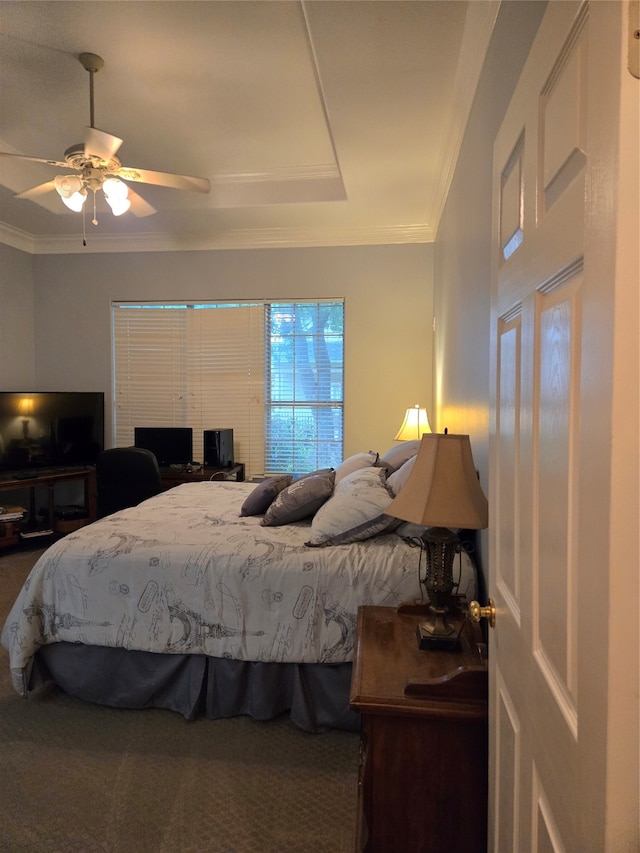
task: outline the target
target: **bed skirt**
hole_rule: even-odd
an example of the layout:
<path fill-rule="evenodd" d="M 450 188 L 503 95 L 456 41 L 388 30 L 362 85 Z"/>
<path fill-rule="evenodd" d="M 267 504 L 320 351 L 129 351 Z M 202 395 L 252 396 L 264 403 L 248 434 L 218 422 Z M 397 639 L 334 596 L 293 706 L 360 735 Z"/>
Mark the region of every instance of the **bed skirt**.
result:
<path fill-rule="evenodd" d="M 190 720 L 203 716 L 209 719 L 247 715 L 259 720 L 270 720 L 286 712 L 295 724 L 308 732 L 320 732 L 332 729 L 358 731 L 360 724 L 359 715 L 348 707 L 352 664 L 310 664 L 245 662 L 197 655 L 163 654 L 69 643 L 43 645 L 36 654 L 28 688 L 34 689 L 51 680 L 67 693 L 83 700 L 114 707 L 135 709 L 158 708 L 173 710 Z"/>

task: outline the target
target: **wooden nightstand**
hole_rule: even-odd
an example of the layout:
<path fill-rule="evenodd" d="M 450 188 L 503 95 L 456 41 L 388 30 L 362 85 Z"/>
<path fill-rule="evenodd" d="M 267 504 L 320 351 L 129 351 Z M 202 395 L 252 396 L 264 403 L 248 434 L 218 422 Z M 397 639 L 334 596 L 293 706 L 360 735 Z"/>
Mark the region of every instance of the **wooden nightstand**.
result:
<path fill-rule="evenodd" d="M 350 705 L 362 715 L 361 753 L 358 804 L 357 850 L 373 853 L 483 853 L 486 849 L 488 749 L 487 665 L 480 627 L 466 620 L 461 631 L 460 648 L 454 651 L 420 651 L 417 644 L 416 627 L 421 618 L 413 607 L 402 613 L 394 608 L 366 606 L 359 609 Z"/>

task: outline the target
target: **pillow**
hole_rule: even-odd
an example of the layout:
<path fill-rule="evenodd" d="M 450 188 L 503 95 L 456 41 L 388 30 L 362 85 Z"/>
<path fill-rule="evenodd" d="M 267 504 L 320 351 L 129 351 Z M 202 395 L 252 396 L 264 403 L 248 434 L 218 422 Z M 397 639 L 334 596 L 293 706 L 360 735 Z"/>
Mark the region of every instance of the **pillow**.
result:
<path fill-rule="evenodd" d="M 333 492 L 335 475 L 333 471 L 329 474 L 311 475 L 294 481 L 277 495 L 267 510 L 261 523 L 265 526 L 277 526 L 291 523 L 298 521 L 314 514 L 322 504 L 330 498 Z"/>
<path fill-rule="evenodd" d="M 335 468 L 326 468 L 322 469 L 318 469 L 314 471 L 305 474 L 301 474 L 295 478 L 294 483 L 300 480 L 311 476 L 324 475 L 328 475 L 334 472 Z"/>
<path fill-rule="evenodd" d="M 392 493 L 397 496 L 409 478 L 414 466 L 417 455 L 412 457 L 407 461 L 398 469 L 388 477 L 387 484 L 391 489 Z"/>
<path fill-rule="evenodd" d="M 399 520 L 391 516 L 385 515 L 385 510 L 393 499 L 385 483 L 386 475 L 384 469 L 371 467 L 355 471 L 343 478 L 335 487 L 333 496 L 318 510 L 312 521 L 310 538 L 305 544 L 309 546 L 317 546 L 345 544 L 366 539 L 399 525 Z"/>
<path fill-rule="evenodd" d="M 402 442 L 388 451 L 382 456 L 380 461 L 390 467 L 394 470 L 398 470 L 402 465 L 412 457 L 417 455 L 421 441 L 421 439 Z"/>
<path fill-rule="evenodd" d="M 248 496 L 245 500 L 241 508 L 240 513 L 240 517 L 260 515 L 265 513 L 279 492 L 291 484 L 293 478 L 289 475 L 282 475 L 284 476 L 268 478 L 261 482 Z"/>
<path fill-rule="evenodd" d="M 345 477 L 357 470 L 372 467 L 378 462 L 378 452 L 369 451 L 369 452 L 356 454 L 346 459 L 337 466 L 335 474 L 335 481 L 336 485 Z"/>

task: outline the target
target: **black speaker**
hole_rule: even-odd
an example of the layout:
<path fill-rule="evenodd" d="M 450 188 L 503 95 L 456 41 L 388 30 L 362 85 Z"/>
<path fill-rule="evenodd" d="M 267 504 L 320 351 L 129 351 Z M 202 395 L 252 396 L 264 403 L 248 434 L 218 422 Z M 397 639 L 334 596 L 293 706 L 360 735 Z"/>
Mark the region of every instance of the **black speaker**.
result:
<path fill-rule="evenodd" d="M 203 436 L 204 468 L 223 468 L 232 467 L 234 463 L 233 438 L 233 429 L 218 429 L 214 430 L 204 430 Z"/>

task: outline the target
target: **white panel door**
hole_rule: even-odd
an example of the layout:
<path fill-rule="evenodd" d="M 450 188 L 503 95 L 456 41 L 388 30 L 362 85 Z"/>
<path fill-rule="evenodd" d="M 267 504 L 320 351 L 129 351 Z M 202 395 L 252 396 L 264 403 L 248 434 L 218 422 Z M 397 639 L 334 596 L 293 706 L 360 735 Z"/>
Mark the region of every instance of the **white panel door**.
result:
<path fill-rule="evenodd" d="M 612 761 L 611 741 L 618 714 L 615 703 L 635 705 L 635 732 L 629 732 L 629 748 L 637 751 L 637 600 L 629 610 L 628 639 L 617 641 L 611 628 L 614 601 L 610 595 L 616 566 L 611 566 L 612 502 L 610 486 L 616 460 L 611 444 L 615 319 L 610 309 L 616 290 L 617 215 L 615 208 L 623 9 L 620 3 L 550 3 L 494 144 L 494 267 L 492 279 L 492 383 L 490 593 L 497 605 L 497 625 L 491 633 L 490 847 L 495 853 L 549 851 L 572 853 L 631 849 L 633 806 L 620 808 L 621 821 L 614 827 L 617 797 L 637 805 L 637 779 Z M 628 696 L 612 698 L 611 660 L 626 650 L 630 663 L 636 662 L 627 680 Z"/>

